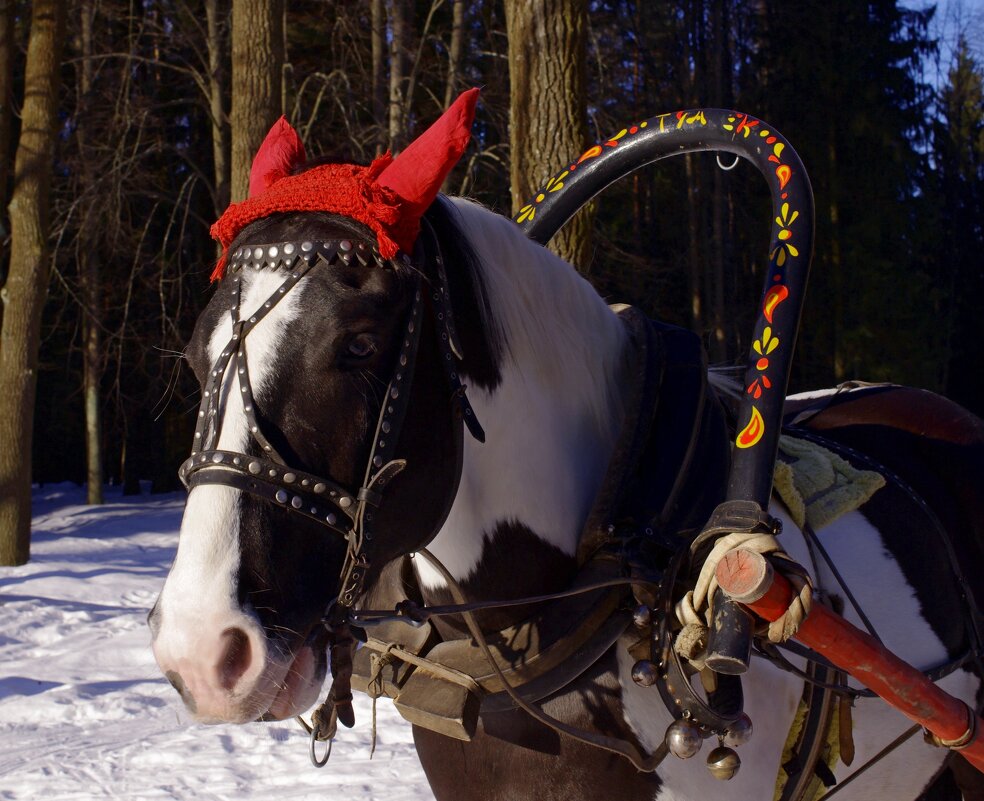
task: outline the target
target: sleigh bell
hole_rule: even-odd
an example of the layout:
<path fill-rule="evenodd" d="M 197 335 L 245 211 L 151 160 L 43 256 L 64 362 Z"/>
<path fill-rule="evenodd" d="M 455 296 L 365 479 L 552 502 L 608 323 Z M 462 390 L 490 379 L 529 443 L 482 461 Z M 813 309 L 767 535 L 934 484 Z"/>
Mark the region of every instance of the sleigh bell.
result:
<path fill-rule="evenodd" d="M 675 756 L 682 759 L 689 759 L 698 753 L 702 744 L 703 736 L 698 725 L 688 718 L 682 718 L 673 722 L 667 729 L 665 736 L 665 743 L 669 751 Z"/>
<path fill-rule="evenodd" d="M 730 780 L 736 775 L 741 765 L 740 757 L 733 749 L 725 746 L 719 746 L 711 751 L 708 755 L 706 763 L 708 769 L 714 778 L 724 781 Z"/>
<path fill-rule="evenodd" d="M 742 713 L 734 722 L 729 725 L 725 733 L 722 741 L 724 745 L 731 747 L 737 747 L 749 741 L 751 738 L 753 730 L 752 722 L 747 714 Z"/>
<path fill-rule="evenodd" d="M 649 687 L 655 684 L 659 677 L 659 670 L 656 664 L 649 660 L 642 659 L 634 663 L 631 670 L 631 676 L 633 681 L 638 685 L 644 687 Z"/>

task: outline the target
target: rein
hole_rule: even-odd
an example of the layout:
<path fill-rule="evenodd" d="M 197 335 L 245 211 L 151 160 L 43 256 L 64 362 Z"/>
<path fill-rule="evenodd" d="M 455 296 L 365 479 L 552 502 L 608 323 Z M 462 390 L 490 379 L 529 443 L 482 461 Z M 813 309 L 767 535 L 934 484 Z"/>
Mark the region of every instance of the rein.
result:
<path fill-rule="evenodd" d="M 401 602 L 393 609 L 353 609 L 349 614 L 348 620 L 351 624 L 365 628 L 396 622 L 418 627 L 434 618 L 472 613 L 480 611 L 535 604 L 568 598 L 602 589 L 653 584 L 653 579 L 627 578 L 605 580 L 554 593 L 510 599 L 468 602 L 463 599 L 458 603 L 446 605 L 420 605 L 408 600 Z M 423 549 L 419 552 L 435 567 L 441 563 L 431 554 Z M 442 565 L 437 569 L 443 574 L 447 571 Z"/>

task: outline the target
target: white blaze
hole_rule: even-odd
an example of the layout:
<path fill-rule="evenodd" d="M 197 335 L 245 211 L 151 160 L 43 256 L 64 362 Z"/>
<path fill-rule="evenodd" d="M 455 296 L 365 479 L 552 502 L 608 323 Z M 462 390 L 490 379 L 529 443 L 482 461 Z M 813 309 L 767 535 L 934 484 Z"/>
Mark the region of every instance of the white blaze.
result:
<path fill-rule="evenodd" d="M 175 646 L 191 644 L 200 631 L 242 613 L 237 602 L 237 576 L 240 559 L 238 502 L 240 491 L 219 484 L 195 487 L 189 495 L 182 521 L 177 555 L 160 598 L 161 626 L 157 646 L 173 644 L 160 641 L 171 637 Z M 285 295 L 247 335 L 246 346 L 250 383 L 254 398 L 262 398 L 271 378 L 288 325 L 296 317 L 304 280 Z M 233 359 L 226 370 L 218 415 L 222 422 L 217 448 L 243 452 L 249 440 L 248 423 Z M 286 273 L 265 270 L 241 272 L 241 319 L 249 319 L 284 282 Z M 208 351 L 210 361 L 213 365 L 232 338 L 232 315 L 226 311 L 210 337 Z M 231 296 L 232 281 L 228 278 L 218 291 L 229 299 L 228 308 L 235 306 L 235 298 Z"/>

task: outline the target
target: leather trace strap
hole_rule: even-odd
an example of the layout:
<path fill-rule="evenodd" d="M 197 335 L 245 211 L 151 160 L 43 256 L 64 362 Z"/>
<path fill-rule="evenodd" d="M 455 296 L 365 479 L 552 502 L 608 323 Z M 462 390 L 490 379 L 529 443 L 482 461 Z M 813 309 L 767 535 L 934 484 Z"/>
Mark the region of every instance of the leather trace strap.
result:
<path fill-rule="evenodd" d="M 557 732 L 579 741 L 626 758 L 640 771 L 653 772 L 669 753 L 664 741 L 650 754 L 645 754 L 631 741 L 604 735 L 574 727 L 549 715 L 538 707 L 526 701 L 508 682 L 491 651 L 484 634 L 471 612 L 461 612 L 462 616 L 473 638 L 483 653 L 489 665 L 500 680 L 503 688 L 514 704 L 538 721 Z M 424 548 L 417 553 L 423 557 L 439 572 L 446 582 L 453 598 L 460 608 L 467 603 L 459 585 L 443 564 Z"/>
<path fill-rule="evenodd" d="M 694 562 L 700 562 L 701 552 L 718 538 L 731 533 L 760 533 L 778 536 L 781 531 L 781 521 L 773 517 L 755 501 L 743 500 L 727 500 L 717 506 L 706 524 L 690 545 L 690 551 Z"/>

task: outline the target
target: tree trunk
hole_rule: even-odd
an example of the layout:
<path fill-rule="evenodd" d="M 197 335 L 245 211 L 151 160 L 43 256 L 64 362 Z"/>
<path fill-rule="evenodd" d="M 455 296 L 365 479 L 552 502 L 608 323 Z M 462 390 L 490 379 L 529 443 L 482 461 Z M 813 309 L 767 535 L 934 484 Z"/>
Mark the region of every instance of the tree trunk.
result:
<path fill-rule="evenodd" d="M 687 198 L 688 266 L 688 291 L 690 302 L 691 327 L 702 335 L 704 334 L 705 318 L 702 305 L 702 275 L 700 253 L 700 229 L 697 202 L 697 189 L 696 185 L 698 172 L 695 168 L 693 154 L 684 154 Z"/>
<path fill-rule="evenodd" d="M 14 0 L 0 0 L 0 216 L 6 208 L 8 197 L 7 191 L 11 150 L 12 145 L 11 134 L 13 99 L 13 58 L 16 51 L 14 13 L 16 4 Z M 5 222 L 0 219 L 0 236 L 5 237 L 7 232 Z M 0 272 L 0 284 L 2 284 L 2 272 Z"/>
<path fill-rule="evenodd" d="M 465 0 L 452 0 L 453 4 L 451 38 L 448 53 L 448 75 L 445 89 L 444 106 L 445 110 L 450 106 L 458 92 L 465 38 Z"/>
<path fill-rule="evenodd" d="M 207 42 L 209 75 L 208 79 L 215 189 L 214 202 L 216 218 L 222 214 L 230 202 L 229 127 L 223 100 L 223 83 L 225 79 L 223 65 L 223 33 L 221 23 L 220 0 L 206 0 L 205 7 L 207 26 Z"/>
<path fill-rule="evenodd" d="M 713 301 L 712 310 L 713 328 L 708 355 L 712 363 L 723 363 L 728 356 L 726 324 L 725 297 L 730 276 L 726 276 L 725 264 L 730 262 L 727 240 L 726 194 L 724 172 L 715 166 L 713 170 L 712 193 L 712 238 Z M 709 72 L 711 81 L 710 106 L 720 108 L 731 108 L 730 92 L 725 89 L 731 82 L 731 61 L 726 0 L 711 0 L 710 25 L 711 29 L 709 58 L 711 63 Z"/>
<path fill-rule="evenodd" d="M 103 504 L 102 434 L 101 429 L 101 384 L 104 366 L 101 331 L 102 323 L 101 309 L 103 294 L 101 290 L 100 261 L 102 257 L 95 239 L 100 228 L 95 219 L 88 219 L 80 230 L 79 265 L 81 277 L 83 307 L 82 324 L 83 346 L 83 370 L 87 503 L 93 505 Z M 94 182 L 92 160 L 87 156 L 89 127 L 86 113 L 90 105 L 94 72 L 93 57 L 93 31 L 95 12 L 93 0 L 81 0 L 80 11 L 81 53 L 82 57 L 79 106 L 80 111 L 77 132 L 84 185 L 89 188 Z"/>
<path fill-rule="evenodd" d="M 407 55 L 409 44 L 409 14 L 406 0 L 390 0 L 391 33 L 390 42 L 390 67 L 388 133 L 389 149 L 396 155 L 407 143 L 407 122 L 405 102 L 405 93 L 407 86 L 408 70 Z"/>
<path fill-rule="evenodd" d="M 9 166 L 11 162 L 13 103 L 14 98 L 13 81 L 13 58 L 16 50 L 14 13 L 16 4 L 14 0 L 0 0 L 0 288 L 4 284 L 7 272 L 7 248 L 4 244 L 8 234 L 5 214 L 8 198 Z M 3 318 L 3 304 L 0 302 L 0 326 Z"/>
<path fill-rule="evenodd" d="M 34 0 L 25 71 L 25 87 L 21 132 L 14 165 L 15 184 L 9 208 L 12 238 L 9 276 L 0 295 L 5 309 L 0 336 L 0 565 L 23 564 L 29 559 L 30 547 L 33 412 L 36 389 L 41 316 L 49 275 L 48 250 L 49 200 L 56 135 L 59 76 L 66 6 L 61 0 Z"/>
<path fill-rule="evenodd" d="M 847 360 L 842 332 L 844 327 L 844 283 L 840 231 L 840 209 L 838 199 L 836 132 L 832 123 L 828 129 L 827 149 L 829 176 L 829 200 L 828 209 L 830 230 L 829 255 L 829 269 L 833 311 L 832 320 L 833 372 L 835 381 L 840 384 L 849 377 L 846 364 Z"/>
<path fill-rule="evenodd" d="M 284 60 L 283 45 L 283 0 L 232 0 L 232 29 L 231 178 L 231 198 L 235 203 L 248 197 L 249 174 L 253 159 L 266 134 L 282 112 L 281 75 Z"/>
<path fill-rule="evenodd" d="M 452 14 L 452 27 L 450 43 L 448 51 L 448 70 L 443 107 L 447 109 L 458 94 L 461 77 L 461 65 L 464 51 L 465 35 L 465 0 L 452 0 L 453 7 Z M 442 186 L 442 193 L 452 193 L 452 177 L 449 173 Z"/>
<path fill-rule="evenodd" d="M 376 155 L 381 155 L 387 144 L 387 109 L 386 100 L 387 94 L 386 71 L 386 17 L 384 0 L 371 0 L 370 8 L 371 16 L 371 50 L 372 72 L 372 103 L 373 117 L 377 133 Z"/>
<path fill-rule="evenodd" d="M 687 272 L 691 327 L 703 337 L 705 326 L 705 315 L 703 301 L 703 273 L 701 259 L 700 226 L 698 199 L 700 192 L 700 171 L 693 154 L 687 152 L 684 156 L 687 202 Z M 694 46 L 693 37 L 695 13 L 692 2 L 686 2 L 684 8 L 681 74 L 683 78 L 683 106 L 690 107 L 697 105 L 693 59 Z"/>
<path fill-rule="evenodd" d="M 587 0 L 505 0 L 510 88 L 510 184 L 514 214 L 533 197 L 552 172 L 579 156 L 587 144 L 585 55 L 587 20 Z M 550 243 L 551 249 L 582 271 L 587 269 L 591 251 L 591 236 L 594 213 L 593 206 L 588 206 L 570 220 Z"/>

